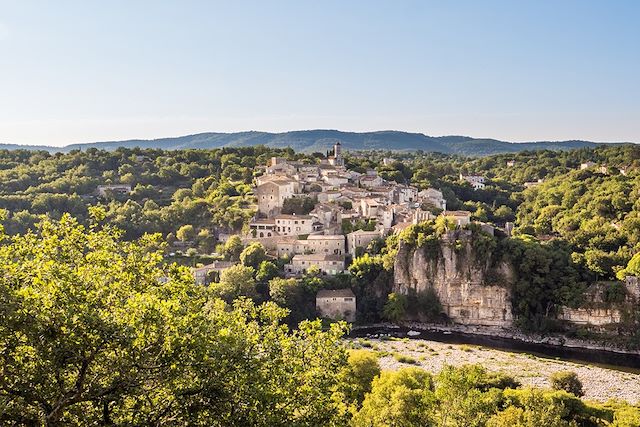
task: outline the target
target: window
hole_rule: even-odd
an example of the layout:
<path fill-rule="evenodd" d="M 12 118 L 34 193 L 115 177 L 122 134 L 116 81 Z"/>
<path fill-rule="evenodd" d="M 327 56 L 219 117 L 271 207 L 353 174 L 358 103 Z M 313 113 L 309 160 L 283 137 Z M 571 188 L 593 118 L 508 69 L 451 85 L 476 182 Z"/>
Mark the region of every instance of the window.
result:
<path fill-rule="evenodd" d="M 349 297 L 345 297 L 344 300 L 346 302 L 354 301 L 353 300 L 353 298 Z"/>

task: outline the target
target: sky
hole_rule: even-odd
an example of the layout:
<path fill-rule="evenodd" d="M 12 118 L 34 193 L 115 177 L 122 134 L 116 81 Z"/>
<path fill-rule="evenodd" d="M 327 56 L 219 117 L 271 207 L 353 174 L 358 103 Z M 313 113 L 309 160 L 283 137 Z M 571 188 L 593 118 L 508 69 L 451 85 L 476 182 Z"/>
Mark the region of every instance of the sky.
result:
<path fill-rule="evenodd" d="M 137 1 L 0 0 L 0 143 L 63 145 L 72 143 L 142 138 L 147 139 L 207 132 L 257 130 L 277 132 L 306 129 L 337 129 L 351 131 L 400 130 L 434 135 L 464 135 L 518 141 L 584 139 L 598 141 L 640 141 L 640 1 L 539 0 L 525 1 L 280 0 L 258 1 Z"/>

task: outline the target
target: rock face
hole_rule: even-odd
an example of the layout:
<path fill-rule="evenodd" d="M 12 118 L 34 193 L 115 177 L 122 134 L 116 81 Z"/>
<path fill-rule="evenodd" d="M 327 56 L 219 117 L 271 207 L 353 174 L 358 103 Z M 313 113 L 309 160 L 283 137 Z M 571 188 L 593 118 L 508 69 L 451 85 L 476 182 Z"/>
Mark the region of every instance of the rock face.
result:
<path fill-rule="evenodd" d="M 503 263 L 493 264 L 491 253 L 479 254 L 473 247 L 473 239 L 470 231 L 458 230 L 441 236 L 440 244 L 435 247 L 418 247 L 401 241 L 394 265 L 394 292 L 407 294 L 413 291 L 419 293 L 431 288 L 436 292 L 447 316 L 454 322 L 469 325 L 475 325 L 509 327 L 513 322 L 511 303 L 510 285 L 514 279 L 513 269 L 508 265 Z"/>
<path fill-rule="evenodd" d="M 623 283 L 624 288 L 624 297 L 617 302 L 606 301 L 606 290 L 613 282 L 597 282 L 591 285 L 584 293 L 584 302 L 582 306 L 574 308 L 562 306 L 558 318 L 575 324 L 599 329 L 608 325 L 620 324 L 623 320 L 624 312 L 632 310 L 639 300 L 640 290 L 637 278 L 633 276 L 628 276 Z"/>
<path fill-rule="evenodd" d="M 574 309 L 563 305 L 561 314 L 559 314 L 558 318 L 578 325 L 595 326 L 602 326 L 611 324 L 620 323 L 622 317 L 621 310 L 614 308 L 578 308 Z"/>

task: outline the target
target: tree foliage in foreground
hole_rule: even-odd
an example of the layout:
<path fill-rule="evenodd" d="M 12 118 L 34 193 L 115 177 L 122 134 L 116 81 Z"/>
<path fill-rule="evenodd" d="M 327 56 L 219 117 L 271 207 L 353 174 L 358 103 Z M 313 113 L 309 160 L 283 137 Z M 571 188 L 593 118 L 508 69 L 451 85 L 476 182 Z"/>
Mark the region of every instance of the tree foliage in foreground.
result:
<path fill-rule="evenodd" d="M 108 227 L 93 226 L 87 229 L 66 215 L 59 222 L 43 221 L 35 232 L 11 238 L 0 233 L 0 302 L 3 308 L 0 324 L 0 422 L 4 425 L 126 425 L 130 426 L 211 425 L 330 425 L 342 422 L 345 406 L 333 398 L 341 369 L 346 365 L 346 352 L 338 342 L 344 331 L 340 323 L 323 333 L 319 322 L 304 322 L 292 333 L 281 321 L 287 312 L 272 304 L 257 306 L 242 298 L 231 306 L 208 295 L 205 288 L 195 286 L 187 269 L 163 266 L 157 236 L 147 236 L 136 242 L 121 242 L 119 232 Z"/>
<path fill-rule="evenodd" d="M 394 372 L 384 371 L 372 381 L 371 392 L 367 394 L 361 408 L 351 420 L 354 427 L 384 427 L 391 426 L 414 427 L 536 427 L 540 426 L 557 427 L 600 426 L 633 426 L 640 416 L 640 408 L 624 404 L 613 403 L 604 405 L 587 404 L 574 395 L 563 391 L 551 391 L 528 388 L 510 389 L 514 384 L 499 375 L 488 373 L 479 364 L 459 367 L 445 366 L 436 377 L 418 368 L 405 368 Z"/>
<path fill-rule="evenodd" d="M 320 321 L 303 321 L 292 331 L 284 322 L 288 312 L 271 302 L 258 306 L 242 296 L 229 303 L 214 296 L 214 290 L 195 285 L 188 269 L 163 264 L 158 236 L 152 235 L 133 242 L 123 242 L 119 230 L 97 224 L 85 227 L 66 214 L 60 221 L 43 220 L 34 232 L 8 237 L 0 228 L 0 403 L 0 425 L 41 426 L 323 426 L 519 426 L 636 425 L 640 410 L 630 405 L 593 406 L 564 391 L 513 389 L 518 384 L 476 366 L 446 367 L 435 377 L 419 368 L 381 373 L 374 352 L 347 352 L 341 339 L 346 327 L 340 322 L 323 331 Z M 293 283 L 273 278 L 270 291 L 288 301 Z M 95 210 L 94 217 L 103 217 L 104 212 Z"/>

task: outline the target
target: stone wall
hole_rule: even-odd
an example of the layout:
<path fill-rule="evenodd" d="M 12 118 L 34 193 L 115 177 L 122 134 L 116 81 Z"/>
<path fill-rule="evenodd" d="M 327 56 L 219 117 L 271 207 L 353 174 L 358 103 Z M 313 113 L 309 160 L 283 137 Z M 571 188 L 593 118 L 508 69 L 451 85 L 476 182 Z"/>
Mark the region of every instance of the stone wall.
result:
<path fill-rule="evenodd" d="M 559 319 L 568 321 L 577 325 L 596 326 L 602 326 L 621 322 L 621 317 L 622 317 L 620 309 L 610 308 L 579 308 L 575 309 L 567 307 L 562 307 L 562 311 L 558 316 Z"/>
<path fill-rule="evenodd" d="M 479 325 L 509 327 L 514 322 L 511 307 L 510 283 L 514 280 L 514 273 L 507 264 L 492 265 L 490 253 L 485 259 L 479 259 L 472 249 L 472 236 L 470 232 L 460 230 L 443 235 L 437 251 L 417 247 L 401 242 L 394 266 L 394 292 L 406 294 L 412 291 L 419 293 L 429 288 L 435 290 L 446 314 L 453 322 L 468 325 Z"/>

